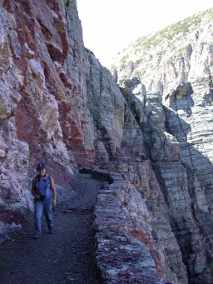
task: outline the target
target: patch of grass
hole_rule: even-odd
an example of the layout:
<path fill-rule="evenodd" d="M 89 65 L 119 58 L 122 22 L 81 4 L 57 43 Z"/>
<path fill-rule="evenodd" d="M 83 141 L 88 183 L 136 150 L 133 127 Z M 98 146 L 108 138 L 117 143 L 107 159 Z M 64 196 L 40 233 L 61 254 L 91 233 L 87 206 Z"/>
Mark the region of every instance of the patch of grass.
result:
<path fill-rule="evenodd" d="M 145 49 L 150 48 L 157 45 L 161 42 L 165 40 L 169 41 L 173 40 L 174 37 L 181 33 L 186 33 L 190 31 L 190 28 L 196 29 L 198 25 L 199 25 L 201 21 L 201 17 L 199 16 L 193 16 L 189 18 L 188 18 L 173 25 L 167 27 L 150 37 L 144 37 L 138 41 L 137 46 L 139 45 L 141 48 Z"/>
<path fill-rule="evenodd" d="M 178 35 L 185 34 L 192 32 L 197 30 L 200 24 L 204 17 L 206 17 L 209 21 L 213 20 L 213 8 L 189 17 L 165 28 L 157 32 L 153 35 L 149 36 L 145 36 L 141 38 L 139 38 L 131 48 L 129 51 L 133 52 L 136 54 L 142 54 L 144 50 L 145 51 L 155 47 L 156 46 L 163 42 L 167 42 L 171 43 Z M 128 48 L 125 52 L 125 54 L 121 59 L 121 64 L 126 65 L 128 62 L 129 56 Z"/>

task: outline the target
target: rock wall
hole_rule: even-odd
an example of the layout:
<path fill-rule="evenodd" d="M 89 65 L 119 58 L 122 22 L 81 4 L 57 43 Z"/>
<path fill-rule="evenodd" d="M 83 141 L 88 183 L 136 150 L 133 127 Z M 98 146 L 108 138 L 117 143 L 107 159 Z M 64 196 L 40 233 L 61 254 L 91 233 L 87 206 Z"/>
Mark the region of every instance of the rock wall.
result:
<path fill-rule="evenodd" d="M 132 85 L 132 93 L 136 95 L 134 100 L 130 97 L 136 117 L 143 114 L 140 121 L 145 137 L 145 142 L 169 210 L 170 223 L 183 255 L 183 261 L 187 268 L 189 283 L 212 283 L 212 235 L 213 231 L 212 216 L 212 186 L 213 182 L 212 161 L 212 118 L 212 19 L 213 11 L 211 9 L 205 12 L 188 18 L 153 35 L 139 40 L 132 46 L 120 55 L 114 67 L 114 73 L 123 87 L 127 89 Z"/>
<path fill-rule="evenodd" d="M 121 278 L 123 283 L 151 283 L 164 283 L 165 280 L 175 283 L 188 283 L 187 268 L 183 262 L 182 257 L 182 253 L 172 228 L 166 196 L 161 185 L 161 180 L 155 172 L 155 166 L 150 159 L 151 157 L 152 146 L 147 140 L 151 137 L 151 133 L 146 133 L 151 128 L 147 124 L 147 131 L 142 126 L 142 121 L 150 118 L 149 112 L 154 108 L 154 100 L 145 108 L 137 98 L 132 93 L 137 90 L 141 95 L 140 90 L 139 82 L 129 81 L 126 88 L 123 91 L 125 103 L 123 139 L 115 159 L 110 161 L 108 170 L 114 180 L 110 186 L 106 185 L 100 192 L 97 201 L 96 210 L 97 242 L 98 243 L 97 258 L 99 266 L 108 283 L 118 283 Z M 178 160 L 178 142 L 174 143 L 168 141 L 170 149 L 165 146 L 165 151 L 171 156 L 171 150 L 176 154 Z M 164 121 L 157 116 L 153 120 L 154 126 L 158 120 L 164 126 Z M 159 105 L 159 109 L 157 114 L 163 118 L 162 105 Z M 163 137 L 164 133 L 155 125 L 158 131 Z M 147 145 L 151 145 L 150 149 Z"/>
<path fill-rule="evenodd" d="M 109 71 L 102 67 L 92 52 L 84 47 L 80 21 L 78 17 L 76 1 L 40 0 L 6 0 L 0 2 L 0 160 L 0 234 L 20 225 L 23 221 L 25 210 L 31 208 L 30 182 L 34 172 L 34 168 L 38 160 L 44 159 L 51 174 L 55 176 L 57 184 L 61 186 L 65 197 L 72 188 L 73 176 L 80 167 L 104 171 L 112 177 L 113 183 L 102 188 L 98 196 L 96 210 L 97 263 L 107 283 L 153 283 L 165 283 L 166 280 L 176 284 L 195 283 L 212 283 L 212 251 L 211 247 L 212 231 L 212 222 L 210 217 L 212 202 L 212 181 L 210 148 L 211 134 L 211 92 L 205 94 L 202 103 L 196 108 L 193 101 L 195 92 L 200 98 L 200 91 L 206 83 L 200 84 L 196 79 L 194 85 L 186 79 L 167 95 L 157 92 L 147 92 L 145 87 L 138 79 L 126 80 L 120 89 L 113 79 Z M 205 146 L 208 150 L 208 160 L 200 148 L 196 148 L 201 138 L 206 141 Z M 203 128 L 204 118 L 208 120 L 209 130 L 203 134 Z M 191 120 L 196 116 L 196 128 L 192 127 Z M 166 79 L 164 89 L 169 84 Z"/>
<path fill-rule="evenodd" d="M 114 183 L 110 186 L 105 185 L 99 195 L 96 208 L 96 224 L 99 229 L 96 236 L 98 241 L 97 254 L 97 260 L 103 276 L 107 283 L 160 283 L 164 283 L 161 279 L 163 276 L 163 266 L 161 257 L 158 252 L 156 242 L 153 238 L 151 225 L 152 220 L 144 198 L 141 194 L 132 184 L 128 184 L 122 176 L 115 173 L 112 175 Z"/>
<path fill-rule="evenodd" d="M 38 161 L 45 160 L 49 171 L 55 178 L 64 196 L 68 195 L 72 186 L 73 176 L 79 167 L 93 167 L 99 163 L 103 165 L 115 155 L 116 149 L 121 142 L 124 105 L 124 100 L 117 85 L 112 79 L 110 72 L 102 67 L 93 54 L 84 47 L 82 36 L 81 24 L 78 17 L 76 1 L 43 1 L 8 0 L 0 2 L 0 132 L 0 208 L 1 236 L 9 227 L 14 228 L 20 224 L 26 209 L 32 208 L 32 200 L 30 192 L 31 180 L 35 172 L 35 167 Z"/>
<path fill-rule="evenodd" d="M 0 202 L 1 206 L 0 221 L 9 225 L 20 221 L 16 214 L 9 215 L 8 210 L 22 210 L 31 207 L 30 183 L 35 165 L 41 159 L 46 160 L 51 174 L 57 174 L 57 181 L 63 185 L 68 183 L 71 179 L 75 165 L 74 155 L 66 143 L 66 139 L 62 126 L 62 117 L 70 96 L 78 96 L 77 91 L 72 93 L 70 89 L 74 84 L 65 82 L 65 73 L 59 72 L 68 54 L 68 36 L 65 25 L 65 18 L 63 6 L 56 1 L 0 1 L 0 8 L 0 90 L 0 116 L 1 132 L 0 145 L 1 159 L 0 170 L 1 174 L 0 187 Z M 71 119 L 67 124 L 71 125 Z"/>

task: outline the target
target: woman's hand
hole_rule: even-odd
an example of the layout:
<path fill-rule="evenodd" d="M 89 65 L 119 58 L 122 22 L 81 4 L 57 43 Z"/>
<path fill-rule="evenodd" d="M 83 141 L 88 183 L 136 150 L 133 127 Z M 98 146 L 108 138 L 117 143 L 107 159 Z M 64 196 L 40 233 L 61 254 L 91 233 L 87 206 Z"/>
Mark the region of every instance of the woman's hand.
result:
<path fill-rule="evenodd" d="M 52 205 L 54 209 L 56 206 L 56 202 L 57 204 L 56 199 L 57 198 L 53 198 Z"/>

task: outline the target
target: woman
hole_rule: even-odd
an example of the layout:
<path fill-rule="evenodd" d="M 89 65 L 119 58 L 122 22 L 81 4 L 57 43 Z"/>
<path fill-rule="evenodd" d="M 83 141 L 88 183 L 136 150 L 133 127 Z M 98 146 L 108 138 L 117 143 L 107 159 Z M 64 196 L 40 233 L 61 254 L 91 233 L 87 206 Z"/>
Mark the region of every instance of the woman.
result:
<path fill-rule="evenodd" d="M 35 232 L 35 237 L 36 239 L 40 237 L 42 232 L 42 222 L 43 216 L 44 214 L 47 224 L 49 233 L 52 234 L 53 220 L 52 211 L 52 207 L 56 207 L 56 189 L 54 181 L 52 177 L 47 174 L 46 168 L 44 163 L 40 162 L 37 166 L 37 175 L 33 178 L 32 185 L 32 192 L 34 199 L 34 210 Z"/>

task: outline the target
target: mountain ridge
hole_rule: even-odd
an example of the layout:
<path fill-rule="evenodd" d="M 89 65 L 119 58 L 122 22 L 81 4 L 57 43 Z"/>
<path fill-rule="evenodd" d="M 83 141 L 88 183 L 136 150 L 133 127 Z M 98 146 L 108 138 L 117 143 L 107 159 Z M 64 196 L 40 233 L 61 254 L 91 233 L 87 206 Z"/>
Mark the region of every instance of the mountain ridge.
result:
<path fill-rule="evenodd" d="M 132 43 L 126 48 L 119 52 L 117 56 L 115 56 L 114 61 L 110 68 L 112 71 L 119 68 L 119 73 L 129 65 L 134 65 L 137 67 L 143 60 L 143 56 L 145 57 L 153 53 L 152 51 L 158 48 L 160 55 L 168 50 L 173 49 L 173 53 L 177 53 L 176 47 L 174 43 L 182 40 L 182 37 L 186 37 L 190 34 L 195 37 L 198 36 L 199 30 L 204 26 L 209 23 L 213 20 L 213 7 L 208 9 L 200 12 L 188 17 L 173 24 L 169 25 L 162 29 L 149 35 L 141 37 Z M 184 43 L 184 46 L 181 46 L 179 50 L 179 55 L 183 55 L 187 52 L 186 49 L 187 43 Z M 143 75 L 143 73 L 140 69 L 137 74 L 139 77 Z"/>

